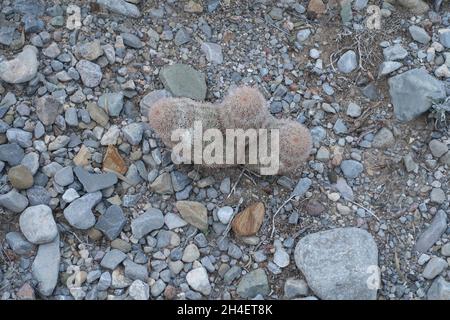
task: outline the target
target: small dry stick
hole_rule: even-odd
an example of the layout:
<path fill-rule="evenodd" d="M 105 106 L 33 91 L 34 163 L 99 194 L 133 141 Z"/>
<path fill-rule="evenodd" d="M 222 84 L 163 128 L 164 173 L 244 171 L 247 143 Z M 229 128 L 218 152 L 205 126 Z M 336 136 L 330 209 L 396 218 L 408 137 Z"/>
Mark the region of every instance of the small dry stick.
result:
<path fill-rule="evenodd" d="M 347 197 L 346 200 L 363 209 L 373 216 L 374 217 L 379 221 L 381 220 L 372 212 L 372 211 L 365 207 L 360 204 L 348 199 Z"/>
<path fill-rule="evenodd" d="M 274 238 L 273 237 L 275 230 L 275 219 L 278 214 L 284 206 L 292 200 L 295 196 L 296 195 L 291 195 L 277 210 L 272 217 L 272 229 L 270 238 Z"/>
<path fill-rule="evenodd" d="M 246 171 L 245 167 L 241 172 L 237 180 L 234 184 L 230 192 L 227 197 L 227 199 L 233 194 L 244 173 Z"/>
<path fill-rule="evenodd" d="M 220 240 L 219 239 L 220 243 L 228 234 L 231 228 L 231 225 L 234 218 L 237 213 L 239 212 L 241 204 L 243 203 L 243 198 L 241 197 L 237 206 L 235 210 L 234 211 L 233 215 L 232 215 L 226 228 L 222 234 L 222 236 Z"/>

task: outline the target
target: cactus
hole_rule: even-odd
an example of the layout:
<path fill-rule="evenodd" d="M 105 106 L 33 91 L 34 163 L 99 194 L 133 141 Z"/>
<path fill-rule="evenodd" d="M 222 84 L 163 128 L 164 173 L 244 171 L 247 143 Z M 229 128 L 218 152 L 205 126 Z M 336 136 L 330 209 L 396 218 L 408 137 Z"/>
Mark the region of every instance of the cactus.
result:
<path fill-rule="evenodd" d="M 177 142 L 173 142 L 171 138 L 174 130 L 179 129 L 193 130 L 194 121 L 201 121 L 203 131 L 213 128 L 219 129 L 223 135 L 227 129 L 240 129 L 244 130 L 251 129 L 279 129 L 279 167 L 278 174 L 291 172 L 300 168 L 308 158 L 312 145 L 311 136 L 308 129 L 299 123 L 291 120 L 278 120 L 269 113 L 266 101 L 263 96 L 257 89 L 248 87 L 242 87 L 231 90 L 229 94 L 221 103 L 215 104 L 199 102 L 186 98 L 164 98 L 155 103 L 149 111 L 149 124 L 159 136 L 165 145 L 172 148 Z M 247 165 L 251 168 L 258 170 L 266 166 L 259 161 L 256 165 Z M 227 167 L 227 164 L 208 164 L 209 167 Z M 247 160 L 250 147 L 247 142 L 245 154 Z M 224 140 L 223 145 L 223 154 L 225 158 L 226 144 Z M 203 147 L 210 143 L 204 142 Z M 269 153 L 271 143 L 269 139 Z M 270 139 L 270 132 L 267 137 Z"/>

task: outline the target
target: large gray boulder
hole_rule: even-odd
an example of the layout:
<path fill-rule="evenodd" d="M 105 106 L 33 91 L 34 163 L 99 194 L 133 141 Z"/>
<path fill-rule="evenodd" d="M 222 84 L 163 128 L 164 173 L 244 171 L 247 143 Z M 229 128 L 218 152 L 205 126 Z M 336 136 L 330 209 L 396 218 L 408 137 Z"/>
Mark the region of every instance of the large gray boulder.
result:
<path fill-rule="evenodd" d="M 294 256 L 297 267 L 301 270 L 305 277 L 309 286 L 319 298 L 329 300 L 374 300 L 377 296 L 377 284 L 379 280 L 378 265 L 378 250 L 375 241 L 367 231 L 357 228 L 351 227 L 334 229 L 311 234 L 306 236 L 299 241 L 295 249 Z"/>
<path fill-rule="evenodd" d="M 432 105 L 434 101 L 438 101 L 445 98 L 446 94 L 444 83 L 438 80 L 423 69 L 413 69 L 390 78 L 388 81 L 391 99 L 394 109 L 394 113 L 398 120 L 406 122 L 412 120 L 427 111 Z"/>

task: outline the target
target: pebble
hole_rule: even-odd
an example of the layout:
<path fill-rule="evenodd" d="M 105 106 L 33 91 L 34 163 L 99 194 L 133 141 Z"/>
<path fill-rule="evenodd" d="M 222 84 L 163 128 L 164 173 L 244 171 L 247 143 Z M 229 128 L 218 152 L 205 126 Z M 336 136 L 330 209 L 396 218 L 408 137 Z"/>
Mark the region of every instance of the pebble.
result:
<path fill-rule="evenodd" d="M 94 226 L 96 220 L 94 215 L 91 209 L 100 202 L 102 198 L 102 193 L 98 191 L 93 193 L 88 193 L 70 203 L 70 204 L 64 211 L 64 216 L 69 223 L 69 224 L 78 229 L 86 230 Z"/>
<path fill-rule="evenodd" d="M 137 239 L 140 239 L 149 233 L 154 230 L 160 229 L 164 224 L 164 218 L 162 213 L 159 209 L 153 208 L 149 208 L 146 212 L 135 219 L 131 223 L 131 227 L 133 236 Z"/>

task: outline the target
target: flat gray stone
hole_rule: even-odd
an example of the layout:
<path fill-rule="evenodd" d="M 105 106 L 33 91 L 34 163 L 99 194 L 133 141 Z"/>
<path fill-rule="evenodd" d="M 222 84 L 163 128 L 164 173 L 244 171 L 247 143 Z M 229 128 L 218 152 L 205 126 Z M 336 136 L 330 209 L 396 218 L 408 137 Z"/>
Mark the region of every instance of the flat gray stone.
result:
<path fill-rule="evenodd" d="M 10 232 L 6 234 L 5 239 L 9 246 L 16 254 L 23 255 L 28 255 L 33 251 L 34 247 L 33 243 L 28 242 L 22 234 L 18 232 Z"/>
<path fill-rule="evenodd" d="M 443 277 L 439 277 L 434 280 L 427 293 L 427 299 L 430 300 L 450 300 L 450 283 L 446 281 Z"/>
<path fill-rule="evenodd" d="M 418 238 L 415 245 L 415 250 L 421 253 L 424 253 L 430 249 L 441 237 L 447 228 L 447 216 L 444 210 L 438 210 L 431 223 L 421 234 Z"/>
<path fill-rule="evenodd" d="M 98 65 L 90 61 L 86 60 L 80 60 L 76 65 L 76 69 L 80 75 L 82 81 L 85 86 L 91 88 L 97 87 L 100 83 L 102 78 L 102 74 L 101 67 Z"/>
<path fill-rule="evenodd" d="M 89 193 L 73 201 L 68 207 L 64 209 L 64 216 L 71 226 L 76 227 L 74 228 L 85 230 L 91 228 L 95 223 L 95 217 L 91 209 L 100 202 L 102 198 L 102 192 L 98 191 L 94 193 Z"/>
<path fill-rule="evenodd" d="M 73 184 L 74 178 L 73 171 L 71 166 L 67 166 L 69 167 L 65 167 L 56 172 L 54 176 L 54 181 L 59 185 L 63 187 L 70 185 L 72 182 Z"/>
<path fill-rule="evenodd" d="M 60 250 L 59 235 L 52 242 L 45 244 L 39 245 L 38 251 L 32 265 L 32 274 L 34 279 L 39 283 L 37 288 L 40 294 L 44 296 L 50 296 L 55 288 L 57 283 L 59 273 L 60 255 Z"/>
<path fill-rule="evenodd" d="M 341 163 L 340 167 L 345 177 L 348 178 L 352 179 L 358 177 L 363 171 L 363 165 L 359 162 L 355 160 L 345 160 Z"/>
<path fill-rule="evenodd" d="M 408 29 L 411 36 L 414 40 L 422 44 L 427 44 L 429 41 L 430 43 L 431 38 L 427 32 L 422 28 L 416 25 L 413 25 L 408 28 Z"/>
<path fill-rule="evenodd" d="M 135 219 L 131 223 L 131 227 L 133 236 L 137 239 L 140 239 L 152 231 L 162 228 L 164 224 L 164 217 L 162 213 L 159 209 L 153 208 L 149 208 L 146 212 Z"/>
<path fill-rule="evenodd" d="M 112 12 L 118 14 L 134 18 L 138 18 L 142 15 L 141 14 L 137 6 L 124 0 L 97 0 L 98 4 L 105 7 Z"/>
<path fill-rule="evenodd" d="M 109 116 L 119 116 L 121 111 L 122 111 L 124 105 L 124 101 L 123 100 L 124 96 L 122 92 L 116 92 L 114 93 L 106 93 L 100 96 L 99 100 L 98 101 L 98 106 L 102 108 L 106 111 Z"/>
<path fill-rule="evenodd" d="M 263 269 L 257 269 L 252 271 L 251 271 L 243 276 L 237 287 L 236 293 L 237 292 L 241 298 L 253 298 L 258 295 L 265 295 L 269 294 L 269 289 L 270 291 L 267 275 Z"/>
<path fill-rule="evenodd" d="M 26 45 L 20 53 L 14 58 L 12 60 L 0 62 L 0 79 L 8 83 L 13 84 L 17 84 L 27 82 L 35 78 L 39 66 L 39 62 L 37 58 L 38 49 L 35 47 L 30 45 Z"/>
<path fill-rule="evenodd" d="M 158 90 L 152 91 L 145 95 L 141 100 L 139 104 L 140 105 L 140 109 L 141 115 L 146 116 L 148 116 L 148 113 L 150 109 L 158 100 L 172 96 L 170 92 L 164 89 L 160 90 Z"/>
<path fill-rule="evenodd" d="M 0 196 L 0 206 L 1 206 L 15 213 L 19 213 L 23 211 L 28 205 L 28 201 L 27 197 L 24 196 L 13 189 L 9 192 Z"/>
<path fill-rule="evenodd" d="M 113 249 L 108 252 L 105 255 L 101 261 L 100 264 L 102 267 L 110 270 L 114 270 L 119 264 L 127 258 L 126 254 L 121 251 L 117 249 Z"/>
<path fill-rule="evenodd" d="M 116 184 L 118 180 L 117 176 L 113 173 L 93 174 L 80 167 L 75 167 L 73 171 L 83 186 L 86 192 L 90 193 L 104 189 L 112 186 Z"/>
<path fill-rule="evenodd" d="M 0 161 L 3 161 L 8 163 L 9 165 L 14 166 L 20 164 L 22 160 L 24 157 L 24 150 L 16 143 L 12 143 L 10 144 L 4 144 L 0 145 Z"/>
<path fill-rule="evenodd" d="M 197 100 L 205 100 L 207 90 L 205 76 L 204 74 L 192 68 L 191 66 L 183 64 L 172 64 L 174 65 L 165 66 L 160 73 L 160 78 L 165 88 L 177 97 L 185 97 Z"/>
<path fill-rule="evenodd" d="M 378 250 L 375 242 L 371 235 L 366 231 L 358 228 L 351 227 L 349 228 L 338 228 L 311 234 L 306 236 L 299 241 L 294 252 L 294 256 L 297 267 L 301 270 L 309 286 L 319 298 L 329 300 L 352 300 L 356 299 L 367 300 L 372 300 L 376 299 L 377 293 L 377 289 L 369 289 L 368 283 L 372 274 L 369 270 L 378 266 Z"/>
<path fill-rule="evenodd" d="M 413 69 L 390 78 L 388 81 L 391 100 L 394 107 L 394 113 L 398 120 L 406 122 L 415 118 L 427 111 L 435 100 L 439 100 L 445 98 L 446 94 L 444 83 L 431 76 L 425 69 Z"/>
<path fill-rule="evenodd" d="M 116 205 L 112 205 L 107 209 L 105 213 L 100 216 L 97 223 L 96 222 L 95 228 L 101 231 L 109 240 L 113 240 L 119 236 L 123 228 L 126 224 L 126 218 L 124 217 L 122 209 Z"/>

